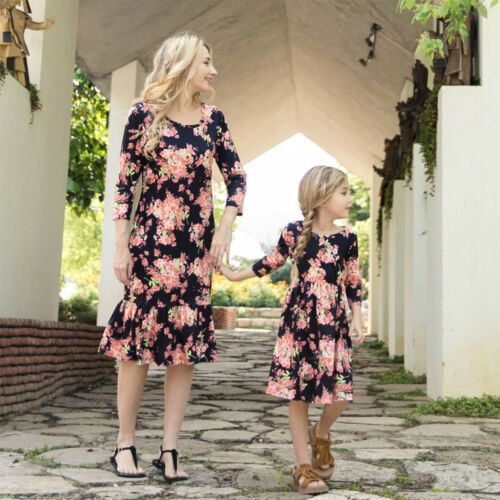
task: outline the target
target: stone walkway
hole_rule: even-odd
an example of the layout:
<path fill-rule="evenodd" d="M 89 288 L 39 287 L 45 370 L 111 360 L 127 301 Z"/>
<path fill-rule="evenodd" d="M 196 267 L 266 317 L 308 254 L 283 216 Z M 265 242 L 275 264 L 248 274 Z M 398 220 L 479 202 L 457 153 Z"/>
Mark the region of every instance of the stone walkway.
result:
<path fill-rule="evenodd" d="M 264 391 L 275 333 L 252 330 L 240 331 L 218 331 L 221 361 L 197 367 L 188 414 L 183 428 L 179 448 L 191 481 L 170 486 L 164 483 L 161 474 L 149 464 L 157 456 L 162 434 L 163 388 L 163 369 L 151 368 L 138 422 L 137 444 L 141 461 L 148 475 L 148 479 L 124 480 L 114 474 L 108 458 L 114 446 L 117 427 L 114 379 L 93 389 L 53 400 L 50 404 L 31 413 L 16 417 L 0 425 L 0 498 L 49 497 L 68 498 L 223 498 L 298 499 L 304 497 L 293 492 L 290 476 L 293 453 L 287 426 L 287 405 L 279 399 L 265 396 Z M 334 426 L 333 433 L 337 462 L 329 493 L 316 498 L 372 500 L 381 498 L 466 500 L 498 498 L 500 490 L 499 420 L 454 418 L 429 416 L 419 418 L 418 425 L 407 425 L 404 416 L 422 396 L 407 400 L 387 399 L 386 395 L 426 388 L 413 385 L 377 385 L 374 374 L 395 367 L 383 364 L 371 350 L 364 347 L 356 352 L 355 401 Z M 320 408 L 313 408 L 311 414 L 317 415 Z"/>

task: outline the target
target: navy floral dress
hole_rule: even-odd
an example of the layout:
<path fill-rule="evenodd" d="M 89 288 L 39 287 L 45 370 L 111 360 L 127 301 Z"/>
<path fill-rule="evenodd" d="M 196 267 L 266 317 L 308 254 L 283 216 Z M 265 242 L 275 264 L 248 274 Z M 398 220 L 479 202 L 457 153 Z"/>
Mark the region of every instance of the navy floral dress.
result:
<path fill-rule="evenodd" d="M 302 257 L 297 260 L 298 277 L 291 283 L 284 302 L 266 393 L 291 400 L 324 404 L 342 400 L 352 401 L 352 348 L 346 311 L 348 305 L 362 301 L 361 282 L 359 274 L 357 236 L 346 226 L 341 231 L 331 235 L 320 235 L 313 232 Z M 281 267 L 293 253 L 303 228 L 303 220 L 288 224 L 283 230 L 277 245 L 269 254 L 251 266 L 257 276 L 263 276 Z"/>
<path fill-rule="evenodd" d="M 130 110 L 123 137 L 119 177 L 116 184 L 114 203 L 113 219 L 130 219 L 137 180 L 142 176 L 142 189 L 129 240 L 129 248 L 133 265 L 130 286 L 125 286 L 124 297 L 117 305 L 105 329 L 97 352 L 125 361 L 135 360 L 137 364 L 175 365 L 217 360 L 211 302 L 212 267 L 209 254 L 214 230 L 214 221 L 211 179 L 213 158 L 217 161 L 228 191 L 226 205 L 238 207 L 238 215 L 242 214 L 246 182 L 246 175 L 236 151 L 223 113 L 214 106 L 202 104 L 200 123 L 185 125 L 167 119 L 160 143 L 150 161 L 143 155 L 144 131 L 151 124 L 153 117 L 146 103 L 137 103 Z"/>

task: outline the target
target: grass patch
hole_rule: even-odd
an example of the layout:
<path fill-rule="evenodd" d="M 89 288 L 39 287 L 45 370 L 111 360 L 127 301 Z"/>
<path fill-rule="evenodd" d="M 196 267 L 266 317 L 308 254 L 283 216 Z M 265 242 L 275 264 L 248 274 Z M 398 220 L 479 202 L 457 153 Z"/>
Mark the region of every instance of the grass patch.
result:
<path fill-rule="evenodd" d="M 395 393 L 382 394 L 377 398 L 380 400 L 386 400 L 405 401 L 410 398 L 417 397 L 426 396 L 425 392 L 420 389 L 416 389 L 418 390 Z"/>
<path fill-rule="evenodd" d="M 433 461 L 435 460 L 435 456 L 431 453 L 427 452 L 419 452 L 415 458 L 416 461 Z"/>
<path fill-rule="evenodd" d="M 419 405 L 406 416 L 408 420 L 414 420 L 417 415 L 439 415 L 455 417 L 472 417 L 500 419 L 500 396 L 482 395 L 484 396 L 477 397 L 441 398 Z"/>
<path fill-rule="evenodd" d="M 379 384 L 422 384 L 426 383 L 426 376 L 425 374 L 417 376 L 410 372 L 404 369 L 404 367 L 401 367 L 395 370 L 389 370 L 385 372 L 374 374 L 374 378 L 376 378 Z"/>

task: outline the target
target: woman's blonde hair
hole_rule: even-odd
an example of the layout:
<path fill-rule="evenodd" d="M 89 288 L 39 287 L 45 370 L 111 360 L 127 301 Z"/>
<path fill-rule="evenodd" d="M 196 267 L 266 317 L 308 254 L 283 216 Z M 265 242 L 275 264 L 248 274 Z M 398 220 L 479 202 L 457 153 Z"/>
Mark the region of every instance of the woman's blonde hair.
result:
<path fill-rule="evenodd" d="M 146 79 L 144 88 L 136 102 L 145 102 L 153 115 L 153 121 L 146 131 L 144 150 L 145 155 L 150 158 L 154 150 L 160 142 L 164 122 L 173 101 L 183 94 L 187 99 L 191 99 L 192 104 L 201 106 L 202 101 L 199 93 L 189 94 L 189 83 L 195 74 L 202 57 L 202 50 L 205 46 L 211 55 L 211 47 L 196 33 L 185 31 L 176 34 L 166 39 L 156 53 L 154 59 L 153 69 Z M 213 90 L 207 98 L 213 97 Z"/>
<path fill-rule="evenodd" d="M 304 217 L 303 228 L 296 247 L 292 256 L 292 267 L 291 280 L 295 279 L 298 275 L 297 261 L 303 254 L 307 244 L 311 238 L 313 221 L 315 220 L 320 206 L 329 200 L 335 190 L 347 180 L 347 175 L 339 169 L 334 167 L 321 165 L 310 168 L 303 177 L 299 185 L 299 189 L 298 198 L 300 209 Z"/>

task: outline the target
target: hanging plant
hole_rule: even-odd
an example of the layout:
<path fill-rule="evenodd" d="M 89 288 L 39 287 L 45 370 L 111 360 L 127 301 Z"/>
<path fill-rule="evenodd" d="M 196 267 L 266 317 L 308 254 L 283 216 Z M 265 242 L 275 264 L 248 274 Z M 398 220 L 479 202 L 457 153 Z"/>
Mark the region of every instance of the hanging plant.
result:
<path fill-rule="evenodd" d="M 4 85 L 7 74 L 9 74 L 9 71 L 6 66 L 3 60 L 0 59 L 0 91 L 3 86 Z"/>
<path fill-rule="evenodd" d="M 433 196 L 435 192 L 435 171 L 437 163 L 437 133 L 438 111 L 438 96 L 441 85 L 436 85 L 429 95 L 424 106 L 420 119 L 420 126 L 416 141 L 421 147 L 422 155 L 424 160 L 426 181 L 430 187 L 430 193 L 425 190 L 425 195 L 429 194 Z"/>
<path fill-rule="evenodd" d="M 29 92 L 30 97 L 31 113 L 31 119 L 30 123 L 33 123 L 34 113 L 37 111 L 41 110 L 43 106 L 42 105 L 40 98 L 40 93 L 38 88 L 33 84 L 29 84 L 27 88 Z"/>
<path fill-rule="evenodd" d="M 398 0 L 398 11 L 401 12 L 408 10 L 413 12 L 413 17 L 412 22 L 418 22 L 425 26 L 431 19 L 443 21 L 445 26 L 443 36 L 445 43 L 451 44 L 457 36 L 461 39 L 462 43 L 466 43 L 469 34 L 468 19 L 472 10 L 477 9 L 478 14 L 484 17 L 488 15 L 487 0 Z M 445 54 L 445 47 L 442 39 L 432 37 L 428 31 L 424 31 L 420 38 L 418 46 L 429 60 L 433 59 L 438 54 L 442 59 Z M 496 7 L 500 0 L 491 0 L 489 3 L 490 8 Z"/>

